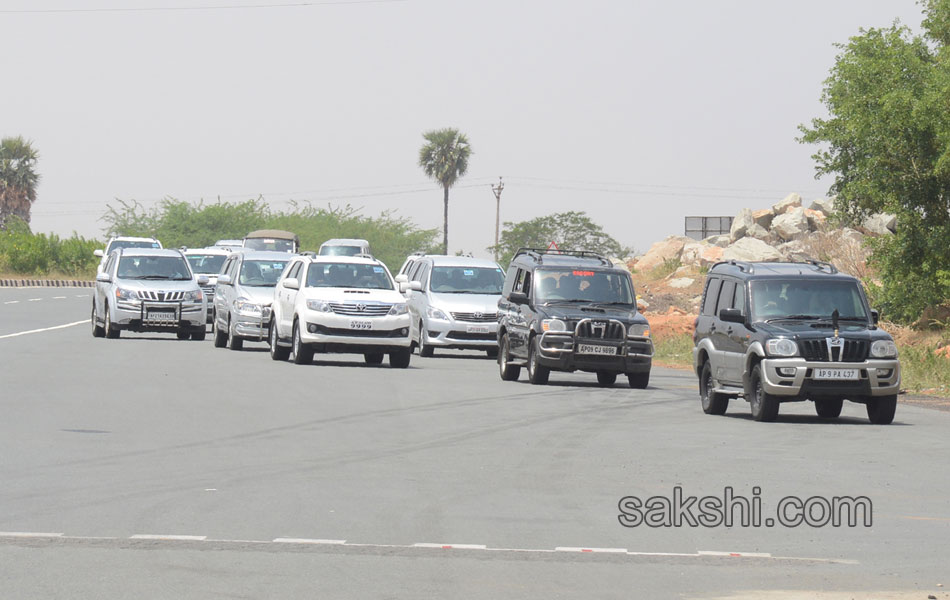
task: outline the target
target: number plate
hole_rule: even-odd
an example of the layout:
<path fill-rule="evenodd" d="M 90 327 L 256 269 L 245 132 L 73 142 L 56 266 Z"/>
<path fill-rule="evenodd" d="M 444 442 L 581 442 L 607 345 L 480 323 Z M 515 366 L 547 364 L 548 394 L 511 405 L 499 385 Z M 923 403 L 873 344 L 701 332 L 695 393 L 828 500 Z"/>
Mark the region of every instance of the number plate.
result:
<path fill-rule="evenodd" d="M 832 369 L 818 368 L 813 370 L 813 378 L 817 380 L 855 380 L 859 379 L 859 371 L 856 369 Z"/>
<path fill-rule="evenodd" d="M 617 355 L 617 348 L 613 346 L 609 346 L 586 344 L 579 344 L 577 351 L 580 354 L 607 355 Z"/>
<path fill-rule="evenodd" d="M 146 315 L 146 321 L 173 322 L 177 321 L 176 311 L 172 310 L 147 310 Z"/>
<path fill-rule="evenodd" d="M 491 333 L 489 325 L 468 325 L 465 332 L 469 333 L 484 334 Z"/>
<path fill-rule="evenodd" d="M 371 330 L 373 327 L 372 321 L 358 320 L 354 320 L 349 323 L 350 329 L 359 330 Z"/>

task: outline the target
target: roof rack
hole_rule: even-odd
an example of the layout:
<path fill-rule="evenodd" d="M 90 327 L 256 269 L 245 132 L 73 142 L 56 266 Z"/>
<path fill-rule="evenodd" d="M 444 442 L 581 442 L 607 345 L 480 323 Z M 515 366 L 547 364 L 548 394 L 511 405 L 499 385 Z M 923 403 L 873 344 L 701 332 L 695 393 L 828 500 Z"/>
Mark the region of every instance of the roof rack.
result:
<path fill-rule="evenodd" d="M 828 262 L 821 261 L 815 260 L 808 260 L 807 263 L 812 265 L 816 267 L 820 270 L 827 269 L 828 273 L 833 274 L 838 273 L 838 269 L 832 264 Z"/>
<path fill-rule="evenodd" d="M 301 251 L 297 253 L 302 256 L 313 257 L 319 256 L 316 252 L 312 251 Z"/>
<path fill-rule="evenodd" d="M 543 257 L 548 254 L 558 256 L 571 256 L 583 258 L 589 258 L 599 260 L 605 266 L 612 267 L 613 263 L 608 259 L 599 254 L 590 251 L 572 250 L 559 250 L 532 248 L 521 247 L 517 250 L 512 259 L 516 258 L 521 255 L 526 255 L 531 257 L 539 263 L 543 264 Z"/>
<path fill-rule="evenodd" d="M 728 265 L 733 266 L 739 269 L 740 271 L 751 274 L 754 273 L 754 268 L 752 264 L 745 261 L 741 261 L 734 259 L 726 261 L 721 261 L 714 264 L 709 270 L 711 271 L 720 265 Z"/>

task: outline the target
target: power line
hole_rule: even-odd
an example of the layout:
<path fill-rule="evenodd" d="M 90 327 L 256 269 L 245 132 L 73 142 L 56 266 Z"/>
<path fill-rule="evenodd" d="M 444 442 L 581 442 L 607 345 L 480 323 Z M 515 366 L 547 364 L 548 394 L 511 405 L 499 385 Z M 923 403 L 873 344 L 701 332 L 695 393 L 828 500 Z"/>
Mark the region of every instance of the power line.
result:
<path fill-rule="evenodd" d="M 0 14 L 43 14 L 66 13 L 97 13 L 120 12 L 149 12 L 192 11 L 229 10 L 254 9 L 291 8 L 338 5 L 376 4 L 406 2 L 410 0 L 325 0 L 323 1 L 297 2 L 274 4 L 230 5 L 183 6 L 161 7 L 109 7 L 87 8 L 39 9 L 22 9 L 0 10 Z"/>
<path fill-rule="evenodd" d="M 668 184 L 637 183 L 623 182 L 605 182 L 578 180 L 567 180 L 521 176 L 509 176 L 509 180 L 522 180 L 532 182 L 554 183 L 558 184 L 636 187 L 681 190 L 716 191 L 750 193 L 786 193 L 790 188 L 781 189 L 773 188 L 752 188 L 730 187 L 696 186 L 680 186 Z"/>

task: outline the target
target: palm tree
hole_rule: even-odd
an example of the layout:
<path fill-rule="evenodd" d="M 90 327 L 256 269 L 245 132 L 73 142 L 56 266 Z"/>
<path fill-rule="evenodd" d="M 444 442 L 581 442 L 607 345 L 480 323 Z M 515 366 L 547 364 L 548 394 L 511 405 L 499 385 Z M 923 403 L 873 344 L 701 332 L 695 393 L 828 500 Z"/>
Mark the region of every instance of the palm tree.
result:
<path fill-rule="evenodd" d="M 423 168 L 426 175 L 437 182 L 442 186 L 444 193 L 443 253 L 448 254 L 448 216 L 449 188 L 453 186 L 457 180 L 466 174 L 468 166 L 468 160 L 472 152 L 467 137 L 454 128 L 437 129 L 423 133 L 426 143 L 421 147 L 419 155 L 419 166 Z"/>
<path fill-rule="evenodd" d="M 29 224 L 32 204 L 36 199 L 36 188 L 40 178 L 34 169 L 39 154 L 30 143 L 19 136 L 0 139 L 0 229 L 4 228 L 8 218 L 12 216 L 18 217 Z"/>

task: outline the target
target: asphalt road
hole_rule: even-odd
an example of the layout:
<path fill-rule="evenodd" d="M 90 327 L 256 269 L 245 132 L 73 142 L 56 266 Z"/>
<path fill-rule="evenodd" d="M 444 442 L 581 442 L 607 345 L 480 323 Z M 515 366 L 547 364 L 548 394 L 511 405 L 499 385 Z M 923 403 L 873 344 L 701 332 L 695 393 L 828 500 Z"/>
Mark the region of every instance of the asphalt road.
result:
<path fill-rule="evenodd" d="M 886 590 L 908 593 L 907 598 L 949 597 L 939 583 L 950 585 L 949 413 L 901 404 L 893 426 L 868 425 L 863 406 L 846 404 L 842 419 L 819 421 L 809 403 L 784 405 L 778 423 L 754 423 L 744 402 L 735 400 L 726 417 L 706 416 L 700 409 L 695 378 L 687 372 L 656 368 L 649 389 L 597 388 L 590 375 L 553 374 L 549 386 L 501 382 L 494 362 L 474 352 L 415 357 L 409 370 L 365 366 L 353 356 L 334 356 L 307 366 L 272 362 L 262 343 L 237 352 L 159 334 L 126 334 L 117 340 L 93 339 L 88 324 L 90 289 L 0 289 L 0 598 L 429 598 L 669 598 L 756 597 L 756 590 L 843 591 L 850 598 Z M 678 485 L 686 496 L 722 496 L 727 485 L 738 495 L 759 498 L 767 518 L 783 496 L 867 496 L 874 504 L 870 527 L 622 527 L 617 503 L 625 496 L 671 496 Z"/>

